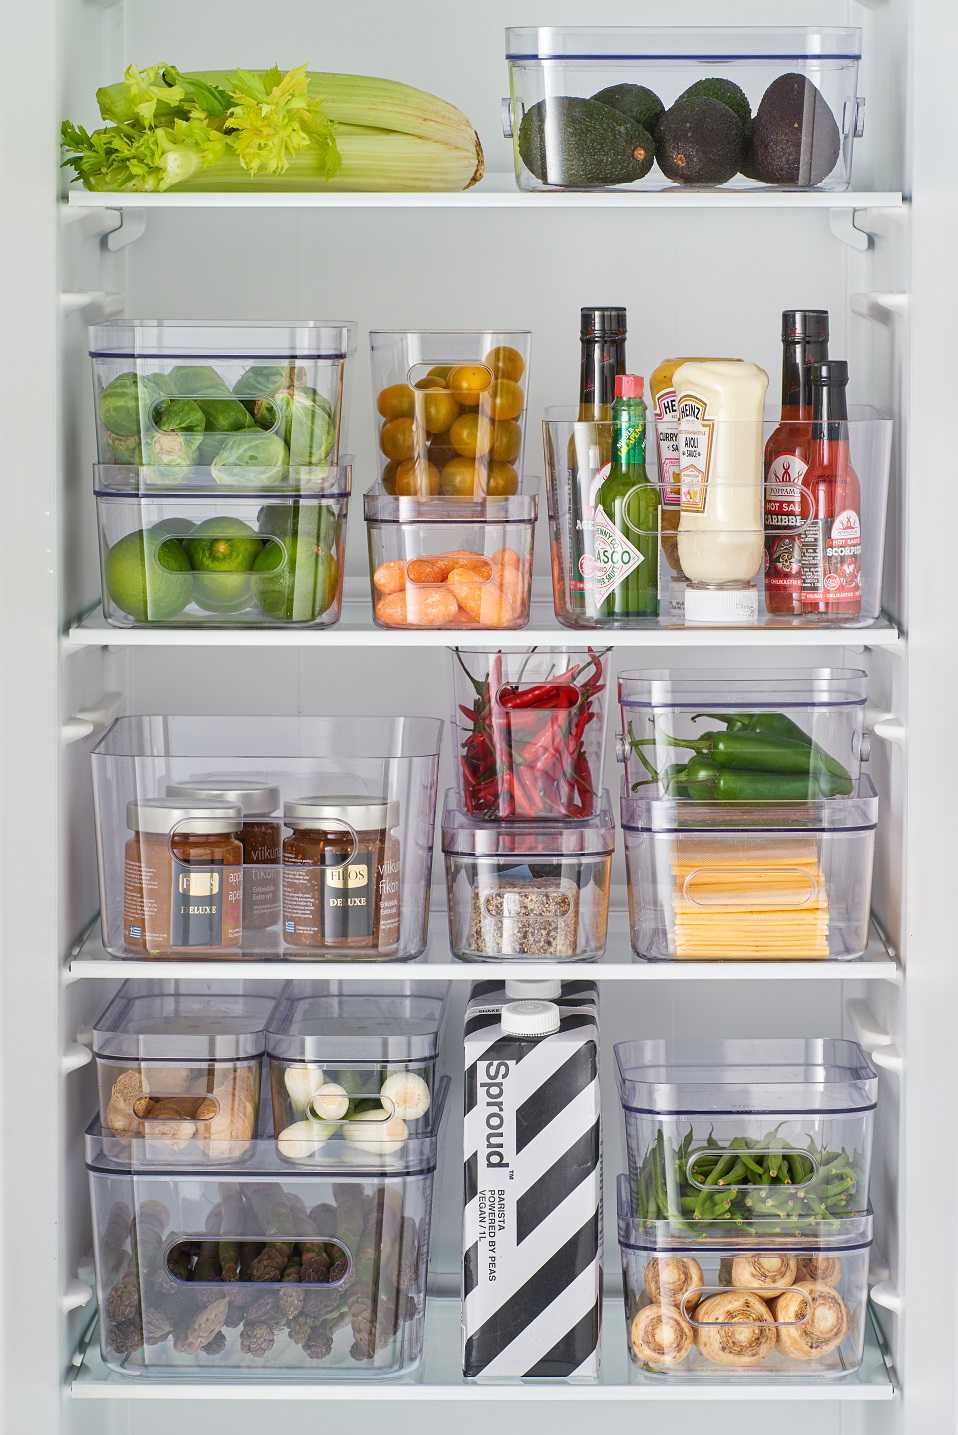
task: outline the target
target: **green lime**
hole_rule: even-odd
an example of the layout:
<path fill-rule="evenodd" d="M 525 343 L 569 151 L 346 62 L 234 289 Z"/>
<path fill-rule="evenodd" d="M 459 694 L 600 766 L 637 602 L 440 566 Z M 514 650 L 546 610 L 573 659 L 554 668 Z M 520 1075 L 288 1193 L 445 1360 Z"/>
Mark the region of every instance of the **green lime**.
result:
<path fill-rule="evenodd" d="M 262 610 L 271 617 L 288 622 L 310 622 L 321 616 L 336 599 L 339 579 L 338 565 L 334 556 L 311 540 L 301 536 L 284 540 L 270 539 L 254 563 L 254 592 Z"/>
<path fill-rule="evenodd" d="M 162 535 L 171 536 L 182 538 L 192 533 L 196 526 L 192 521 L 179 517 L 169 517 L 150 526 L 149 533 L 154 537 Z"/>
<path fill-rule="evenodd" d="M 189 561 L 182 545 L 177 538 L 136 530 L 119 539 L 107 552 L 104 570 L 106 588 L 115 605 L 138 622 L 164 622 L 175 618 L 191 601 L 193 583 Z"/>
<path fill-rule="evenodd" d="M 196 526 L 184 544 L 192 568 L 197 571 L 221 574 L 228 573 L 249 574 L 261 547 L 261 540 L 253 528 L 240 519 L 227 516 L 207 519 Z"/>
<path fill-rule="evenodd" d="M 245 573 L 194 573 L 194 601 L 207 612 L 236 613 L 249 606 L 252 594 L 251 577 Z"/>

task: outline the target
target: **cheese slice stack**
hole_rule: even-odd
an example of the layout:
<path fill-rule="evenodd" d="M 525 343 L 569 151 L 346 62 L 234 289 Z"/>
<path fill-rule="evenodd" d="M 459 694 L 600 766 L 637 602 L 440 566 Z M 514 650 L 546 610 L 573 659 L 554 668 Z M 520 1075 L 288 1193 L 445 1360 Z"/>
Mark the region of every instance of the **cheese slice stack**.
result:
<path fill-rule="evenodd" d="M 672 952 L 676 958 L 693 959 L 774 960 L 828 958 L 828 894 L 814 838 L 743 834 L 740 839 L 694 835 L 677 837 L 672 851 Z"/>

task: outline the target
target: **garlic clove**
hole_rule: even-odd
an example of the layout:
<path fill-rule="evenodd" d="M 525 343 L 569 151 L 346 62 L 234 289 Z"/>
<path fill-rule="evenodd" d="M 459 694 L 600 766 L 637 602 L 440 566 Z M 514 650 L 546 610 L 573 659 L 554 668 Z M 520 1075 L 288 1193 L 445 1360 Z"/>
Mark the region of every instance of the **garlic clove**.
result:
<path fill-rule="evenodd" d="M 284 1073 L 284 1083 L 294 1112 L 299 1118 L 304 1115 L 315 1090 L 323 1085 L 325 1078 L 322 1068 L 307 1063 L 287 1066 Z"/>
<path fill-rule="evenodd" d="M 324 1121 L 338 1121 L 343 1119 L 348 1112 L 350 1098 L 344 1088 L 336 1082 L 329 1081 L 322 1084 L 313 1092 L 307 1112 L 307 1117 L 314 1117 Z"/>
<path fill-rule="evenodd" d="M 399 1116 L 380 1108 L 359 1113 L 342 1127 L 345 1140 L 355 1147 L 375 1155 L 390 1155 L 400 1150 L 408 1137 L 408 1128 L 405 1121 Z"/>
<path fill-rule="evenodd" d="M 380 1097 L 385 1107 L 392 1110 L 396 1116 L 409 1120 L 420 1120 L 429 1110 L 431 1103 L 431 1096 L 429 1087 L 425 1080 L 415 1072 L 404 1071 L 394 1073 L 387 1077 L 381 1088 Z"/>
<path fill-rule="evenodd" d="M 309 1120 L 300 1120 L 283 1129 L 277 1138 L 277 1147 L 281 1155 L 290 1160 L 307 1160 L 314 1156 L 330 1137 L 334 1128 L 328 1123 Z"/>

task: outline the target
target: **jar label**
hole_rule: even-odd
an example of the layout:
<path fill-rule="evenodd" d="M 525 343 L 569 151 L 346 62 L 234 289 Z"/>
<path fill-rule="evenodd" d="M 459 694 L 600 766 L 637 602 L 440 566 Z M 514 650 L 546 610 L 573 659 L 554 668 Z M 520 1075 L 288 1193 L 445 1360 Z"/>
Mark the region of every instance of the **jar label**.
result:
<path fill-rule="evenodd" d="M 375 853 L 367 849 L 359 848 L 347 865 L 321 869 L 320 875 L 324 938 L 327 943 L 334 943 L 352 938 L 371 938 L 373 931 L 373 903 L 375 864 Z"/>
<path fill-rule="evenodd" d="M 184 864 L 174 859 L 172 866 L 171 921 L 171 945 L 175 947 L 210 947 L 222 945 L 224 940 L 224 919 L 227 907 L 242 892 L 242 876 L 234 869 L 228 869 L 221 865 L 202 865 Z"/>
<path fill-rule="evenodd" d="M 861 603 L 861 528 L 859 516 L 854 510 L 845 509 L 833 519 L 829 517 L 816 519 L 803 530 L 801 550 L 802 580 L 802 603 L 810 607 L 816 605 L 822 608 L 843 607 Z"/>
<path fill-rule="evenodd" d="M 681 476 L 677 400 L 674 386 L 662 391 L 656 398 L 654 411 L 659 469 L 659 481 L 662 506 L 678 508 L 681 503 Z"/>
<path fill-rule="evenodd" d="M 596 508 L 594 517 L 592 554 L 584 556 L 580 563 L 590 597 L 597 603 L 601 603 L 618 586 L 633 574 L 644 560 L 642 554 L 611 521 L 603 509 Z"/>
<path fill-rule="evenodd" d="M 686 513 L 701 513 L 705 511 L 713 442 L 714 420 L 706 418 L 707 406 L 705 401 L 693 395 L 685 395 L 678 407 L 678 436 L 681 479 L 681 512 Z"/>

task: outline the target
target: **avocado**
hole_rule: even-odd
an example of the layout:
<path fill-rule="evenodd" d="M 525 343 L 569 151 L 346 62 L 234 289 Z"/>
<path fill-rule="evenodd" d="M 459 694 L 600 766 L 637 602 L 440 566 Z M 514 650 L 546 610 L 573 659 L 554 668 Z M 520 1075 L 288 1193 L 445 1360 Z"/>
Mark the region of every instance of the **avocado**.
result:
<path fill-rule="evenodd" d="M 727 105 L 739 118 L 747 132 L 751 124 L 751 109 L 749 101 L 743 90 L 735 83 L 725 78 L 717 77 L 709 77 L 695 82 L 678 97 L 677 103 L 688 99 L 709 98 L 717 100 Z"/>
<path fill-rule="evenodd" d="M 766 90 L 755 116 L 747 163 L 750 176 L 769 184 L 817 185 L 829 175 L 837 163 L 841 148 L 840 132 L 829 105 L 813 82 L 798 73 L 788 73 L 773 81 Z"/>
<path fill-rule="evenodd" d="M 659 120 L 664 112 L 665 107 L 657 95 L 645 86 L 628 83 L 622 83 L 604 88 L 595 94 L 592 98 L 628 116 L 653 136 Z"/>
<path fill-rule="evenodd" d="M 642 178 L 650 170 L 654 157 L 654 140 L 645 129 L 620 112 L 591 99 L 558 96 L 537 102 L 524 114 L 518 133 L 519 154 L 527 169 L 544 184 L 568 187 L 594 187 L 628 183 Z"/>
<path fill-rule="evenodd" d="M 683 184 L 715 185 L 724 183 L 737 173 L 742 162 L 745 148 L 743 124 L 736 113 L 721 101 L 703 96 L 676 102 L 661 118 L 657 131 L 656 142 L 658 163 L 668 178 Z"/>

